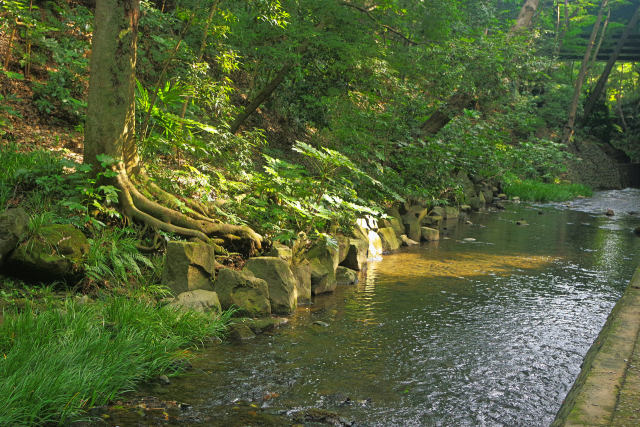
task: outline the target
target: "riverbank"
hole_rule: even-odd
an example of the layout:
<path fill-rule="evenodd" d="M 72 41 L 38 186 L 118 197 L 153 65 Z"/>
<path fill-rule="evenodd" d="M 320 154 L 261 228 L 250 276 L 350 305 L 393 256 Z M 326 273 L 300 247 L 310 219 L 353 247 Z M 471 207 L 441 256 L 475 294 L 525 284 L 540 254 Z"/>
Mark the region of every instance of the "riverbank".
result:
<path fill-rule="evenodd" d="M 552 426 L 569 426 L 598 425 L 631 426 L 640 423 L 640 360 L 640 268 L 637 269 L 624 294 L 611 312 L 603 329 L 585 357 L 580 375 L 566 398 Z"/>
<path fill-rule="evenodd" d="M 266 417 L 276 417 L 275 425 L 291 424 L 312 410 L 329 411 L 348 421 L 366 425 L 549 425 L 579 372 L 583 358 L 630 279 L 639 260 L 640 241 L 632 233 L 640 218 L 629 213 L 625 203 L 637 200 L 638 191 L 613 193 L 604 202 L 598 193 L 595 198 L 554 205 L 506 204 L 506 209 L 491 213 L 472 213 L 468 219 L 447 224 L 441 240 L 405 248 L 369 263 L 367 276 L 354 286 L 338 286 L 334 292 L 315 296 L 312 305 L 299 307 L 285 327 L 242 342 L 230 342 L 205 348 L 193 362 L 194 368 L 165 385 L 153 385 L 127 397 L 124 408 L 115 406 L 106 424 L 133 425 L 161 420 L 162 413 L 138 409 L 135 403 L 149 395 L 160 401 L 189 403 L 189 411 L 168 411 L 173 423 L 217 425 L 258 425 Z M 612 218 L 603 214 L 603 205 L 616 211 Z"/>
<path fill-rule="evenodd" d="M 136 388 L 139 383 L 178 374 L 187 366 L 193 350 L 208 340 L 223 337 L 231 312 L 220 315 L 197 313 L 123 297 L 105 297 L 94 302 L 86 299 L 69 298 L 37 306 L 28 301 L 22 309 L 5 311 L 0 327 L 0 352 L 3 356 L 0 366 L 0 393 L 3 402 L 0 406 L 0 425 L 10 426 L 55 424 L 62 425 L 86 418 L 86 411 L 95 406 L 105 404 Z"/>

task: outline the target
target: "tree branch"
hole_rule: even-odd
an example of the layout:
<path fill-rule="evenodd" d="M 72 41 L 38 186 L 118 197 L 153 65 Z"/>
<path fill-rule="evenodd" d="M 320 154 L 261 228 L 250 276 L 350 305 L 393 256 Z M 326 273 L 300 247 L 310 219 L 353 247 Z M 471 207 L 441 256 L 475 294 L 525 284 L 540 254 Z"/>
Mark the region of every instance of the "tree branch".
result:
<path fill-rule="evenodd" d="M 361 7 L 350 3 L 343 0 L 340 4 L 357 10 L 363 13 L 374 22 L 379 26 L 392 33 L 396 35 L 405 41 L 412 46 L 416 46 L 425 43 L 420 43 L 415 41 L 404 35 L 401 31 L 394 28 L 386 24 L 380 22 L 377 18 L 373 16 L 371 12 L 376 9 L 376 7 L 366 8 Z"/>

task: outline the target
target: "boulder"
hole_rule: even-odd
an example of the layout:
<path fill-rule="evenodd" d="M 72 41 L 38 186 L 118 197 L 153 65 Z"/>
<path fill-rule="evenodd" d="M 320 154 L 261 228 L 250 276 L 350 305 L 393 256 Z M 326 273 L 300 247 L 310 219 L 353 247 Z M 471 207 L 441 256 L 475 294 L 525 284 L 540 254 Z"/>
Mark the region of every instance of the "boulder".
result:
<path fill-rule="evenodd" d="M 446 218 L 446 213 L 445 208 L 440 206 L 436 206 L 430 211 L 429 216 L 438 216 L 442 218 Z"/>
<path fill-rule="evenodd" d="M 249 327 L 254 334 L 260 334 L 264 332 L 271 331 L 289 322 L 286 318 L 268 317 L 264 318 L 250 319 L 243 319 L 243 324 Z"/>
<path fill-rule="evenodd" d="M 32 279 L 49 281 L 71 277 L 78 273 L 83 257 L 89 252 L 89 242 L 82 232 L 69 224 L 54 224 L 42 227 L 35 234 L 17 246 L 8 259 L 8 263 L 15 274 Z"/>
<path fill-rule="evenodd" d="M 388 252 L 397 250 L 400 246 L 400 243 L 397 238 L 396 233 L 392 227 L 387 227 L 378 229 L 378 233 L 380 237 L 382 245 L 383 252 Z"/>
<path fill-rule="evenodd" d="M 365 269 L 367 263 L 368 241 L 357 239 L 350 239 L 349 248 L 347 252 L 347 256 L 344 261 L 339 265 L 341 265 L 354 270 L 360 271 Z"/>
<path fill-rule="evenodd" d="M 411 206 L 407 208 L 407 212 L 403 215 L 402 219 L 405 226 L 405 231 L 410 238 L 414 240 L 420 240 L 420 229 L 421 223 L 428 213 L 428 209 L 420 206 L 415 206 Z"/>
<path fill-rule="evenodd" d="M 484 196 L 483 193 L 478 193 L 476 196 L 472 197 L 469 201 L 469 205 L 471 206 L 472 210 L 477 211 L 484 209 L 486 205 L 486 201 Z"/>
<path fill-rule="evenodd" d="M 468 200 L 474 196 L 475 192 L 473 183 L 467 174 L 463 171 L 459 171 L 459 172 L 455 178 L 456 182 L 461 186 L 466 199 Z"/>
<path fill-rule="evenodd" d="M 358 273 L 355 271 L 345 267 L 339 266 L 336 272 L 336 279 L 338 284 L 343 285 L 352 285 L 358 283 Z"/>
<path fill-rule="evenodd" d="M 238 315 L 244 315 L 252 317 L 263 317 L 271 314 L 271 305 L 269 299 L 269 289 L 267 284 L 263 279 L 257 278 L 252 274 L 247 272 L 242 272 L 229 269 L 221 269 L 214 284 L 215 291 L 218 295 L 221 305 L 225 310 L 233 306 L 238 308 Z"/>
<path fill-rule="evenodd" d="M 305 259 L 300 262 L 291 265 L 291 270 L 296 280 L 296 286 L 298 302 L 303 303 L 310 302 L 312 293 L 311 290 L 311 267 L 308 260 Z"/>
<path fill-rule="evenodd" d="M 334 291 L 337 285 L 335 273 L 338 265 L 339 257 L 338 249 L 329 245 L 324 241 L 318 241 L 310 248 L 306 255 L 310 265 L 311 271 L 311 284 L 312 294 L 315 295 Z M 347 254 L 347 259 L 350 257 Z"/>
<path fill-rule="evenodd" d="M 271 249 L 264 255 L 270 257 L 277 257 L 287 262 L 291 262 L 292 258 L 292 252 L 291 248 L 283 244 L 278 242 L 274 242 Z"/>
<path fill-rule="evenodd" d="M 492 203 L 492 202 L 494 198 L 494 194 L 492 188 L 485 188 L 482 192 L 483 196 L 484 194 L 485 202 L 488 203 Z"/>
<path fill-rule="evenodd" d="M 410 246 L 419 245 L 419 243 L 409 238 L 405 235 L 402 235 L 401 238 L 402 244 L 405 246 Z"/>
<path fill-rule="evenodd" d="M 453 219 L 458 218 L 460 213 L 458 209 L 459 208 L 448 206 L 444 208 L 444 212 L 445 212 L 444 218 L 449 219 Z"/>
<path fill-rule="evenodd" d="M 494 195 L 494 191 L 493 189 L 494 187 L 485 181 L 480 181 L 475 187 L 477 193 L 479 193 L 483 194 L 486 203 L 489 204 L 493 201 Z"/>
<path fill-rule="evenodd" d="M 337 235 L 336 238 L 338 244 L 339 260 L 338 262 L 339 264 L 345 260 L 348 252 L 350 239 L 347 237 L 343 235 Z"/>
<path fill-rule="evenodd" d="M 414 217 L 405 217 L 404 219 L 405 229 L 405 233 L 413 239 L 420 239 L 420 233 L 421 221 Z"/>
<path fill-rule="evenodd" d="M 255 338 L 256 336 L 249 326 L 244 323 L 234 323 L 229 325 L 228 330 L 228 335 L 231 340 L 236 341 L 242 341 Z"/>
<path fill-rule="evenodd" d="M 396 217 L 390 217 L 383 220 L 383 224 L 385 228 L 392 228 L 398 238 L 401 235 L 405 232 L 403 223 L 402 223 L 401 219 L 400 219 Z"/>
<path fill-rule="evenodd" d="M 13 209 L 9 209 L 0 214 L 0 268 L 4 261 L 9 254 L 18 244 L 26 234 L 29 218 L 25 211 L 21 208 L 15 208 Z"/>
<path fill-rule="evenodd" d="M 435 241 L 440 240 L 439 230 L 427 227 L 423 227 L 421 228 L 422 234 L 422 239 L 426 241 Z"/>
<path fill-rule="evenodd" d="M 442 216 L 434 215 L 429 215 L 424 218 L 421 224 L 423 225 L 438 226 L 442 223 L 443 219 L 443 217 Z"/>
<path fill-rule="evenodd" d="M 217 293 L 212 291 L 208 291 L 203 289 L 198 289 L 181 293 L 168 305 L 173 307 L 201 312 L 215 311 L 219 314 L 222 310 L 220 302 Z"/>
<path fill-rule="evenodd" d="M 162 275 L 162 283 L 170 288 L 174 295 L 198 289 L 213 290 L 212 283 L 215 273 L 215 256 L 214 247 L 205 243 L 176 241 L 172 241 L 168 243 L 165 259 L 165 263 Z"/>
<path fill-rule="evenodd" d="M 255 257 L 248 260 L 243 271 L 249 271 L 256 277 L 264 280 L 267 282 L 272 313 L 283 314 L 289 315 L 297 308 L 297 281 L 290 268 L 288 263 L 280 258 L 272 257 Z"/>
<path fill-rule="evenodd" d="M 460 206 L 460 211 L 463 212 L 470 212 L 472 209 L 470 205 L 466 204 Z"/>

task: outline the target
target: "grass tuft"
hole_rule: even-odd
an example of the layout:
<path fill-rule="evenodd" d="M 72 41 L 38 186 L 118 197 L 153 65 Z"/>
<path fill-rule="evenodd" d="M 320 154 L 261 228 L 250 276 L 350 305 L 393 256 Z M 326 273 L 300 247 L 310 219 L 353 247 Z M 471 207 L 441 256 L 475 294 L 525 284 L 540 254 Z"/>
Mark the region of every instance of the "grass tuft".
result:
<path fill-rule="evenodd" d="M 5 314 L 4 321 L 0 326 L 0 425 L 31 425 L 52 423 L 63 424 L 82 419 L 89 408 L 107 403 L 127 391 L 133 390 L 136 384 L 164 373 L 175 373 L 180 369 L 177 361 L 189 357 L 189 349 L 200 344 L 208 337 L 222 335 L 230 318 L 230 312 L 218 316 L 177 310 L 167 307 L 159 307 L 126 298 L 112 297 L 104 302 L 80 305 L 69 299 L 61 306 L 39 310 L 31 306 L 19 313 Z"/>
<path fill-rule="evenodd" d="M 517 196 L 524 201 L 545 202 L 554 201 L 559 202 L 573 199 L 579 196 L 590 197 L 593 193 L 589 187 L 581 184 L 566 184 L 544 183 L 531 180 L 525 180 L 521 181 L 515 181 L 506 183 L 504 187 L 504 191 L 510 198 Z"/>

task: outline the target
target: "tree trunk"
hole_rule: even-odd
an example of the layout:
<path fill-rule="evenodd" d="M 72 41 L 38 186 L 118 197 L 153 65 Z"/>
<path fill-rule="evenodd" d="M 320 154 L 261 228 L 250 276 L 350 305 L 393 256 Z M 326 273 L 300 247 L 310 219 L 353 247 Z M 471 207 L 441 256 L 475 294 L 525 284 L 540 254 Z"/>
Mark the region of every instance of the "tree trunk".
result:
<path fill-rule="evenodd" d="M 639 5 L 634 14 L 626 27 L 614 51 L 610 57 L 594 89 L 589 96 L 585 104 L 584 113 L 585 117 L 589 116 L 593 110 L 595 104 L 601 95 L 615 63 L 630 34 L 635 28 L 640 17 L 640 6 Z"/>
<path fill-rule="evenodd" d="M 534 16 L 536 12 L 539 5 L 539 0 L 525 0 L 525 2 L 521 9 L 518 17 L 514 26 L 512 27 L 511 32 L 516 32 L 522 29 L 530 27 Z"/>
<path fill-rule="evenodd" d="M 557 54 L 560 52 L 564 39 L 565 36 L 569 28 L 569 21 L 570 23 L 568 9 L 569 9 L 568 0 L 564 0 L 564 25 L 561 32 L 558 37 L 558 41 L 556 47 L 555 53 Z"/>
<path fill-rule="evenodd" d="M 212 4 L 209 13 L 202 35 L 201 44 L 196 62 L 198 63 L 202 62 L 207 43 L 209 29 L 220 0 L 215 0 Z M 184 118 L 186 114 L 186 111 L 191 100 L 191 95 L 188 95 L 185 101 L 184 101 L 180 116 L 182 118 Z"/>
<path fill-rule="evenodd" d="M 115 172 L 114 183 L 119 191 L 119 200 L 123 213 L 128 219 L 138 221 L 153 228 L 204 241 L 214 245 L 219 253 L 225 251 L 217 244 L 224 243 L 248 256 L 261 247 L 262 238 L 249 227 L 220 223 L 211 218 L 210 209 L 196 201 L 177 197 L 166 192 L 152 182 L 145 173 L 137 155 L 135 140 L 135 76 L 137 25 L 139 14 L 139 0 L 98 0 L 96 6 L 91 62 L 90 79 L 85 136 L 84 162 L 100 167 L 101 162 L 97 159 L 101 155 L 108 155 L 116 161 L 110 167 Z M 189 208 L 186 213 L 180 212 L 180 206 Z"/>
<path fill-rule="evenodd" d="M 450 97 L 445 106 L 438 109 L 422 124 L 421 128 L 425 135 L 435 135 L 463 110 L 472 105 L 472 97 L 464 93 L 459 93 Z"/>
<path fill-rule="evenodd" d="M 286 76 L 293 67 L 293 63 L 289 62 L 284 65 L 278 72 L 276 75 L 267 85 L 233 122 L 230 128 L 230 132 L 233 134 L 237 133 L 240 127 L 252 113 L 256 111 L 259 107 L 275 90 L 282 82 Z"/>
<path fill-rule="evenodd" d="M 596 61 L 604 39 L 606 35 L 606 32 L 610 18 L 611 14 L 611 10 L 609 8 L 608 12 L 607 17 L 604 22 L 599 40 L 594 52 L 590 63 L 588 67 L 588 71 L 589 70 L 594 66 Z"/>
<path fill-rule="evenodd" d="M 473 105 L 473 98 L 470 94 L 462 93 L 456 93 L 448 99 L 444 106 L 435 111 L 421 126 L 423 133 L 427 135 L 435 135 L 453 119 L 465 109 Z M 510 33 L 514 33 L 529 26 L 537 9 L 539 4 L 539 0 L 526 0 L 521 10 L 515 25 L 511 28 Z"/>
<path fill-rule="evenodd" d="M 135 78 L 137 25 L 139 14 L 139 0 L 99 0 L 96 5 L 95 16 L 95 29 L 93 34 L 92 51 L 90 62 L 90 76 L 84 146 L 84 162 L 96 166 L 100 166 L 97 156 L 103 153 L 123 162 L 128 173 L 136 171 L 139 163 L 135 142 Z"/>
<path fill-rule="evenodd" d="M 604 10 L 607 6 L 608 0 L 602 0 L 601 6 L 595 23 L 591 33 L 590 37 L 584 56 L 578 76 L 576 81 L 573 98 L 569 108 L 568 121 L 566 125 L 563 140 L 567 143 L 569 143 L 573 135 L 576 118 L 578 104 L 587 69 L 596 37 L 599 31 Z"/>

